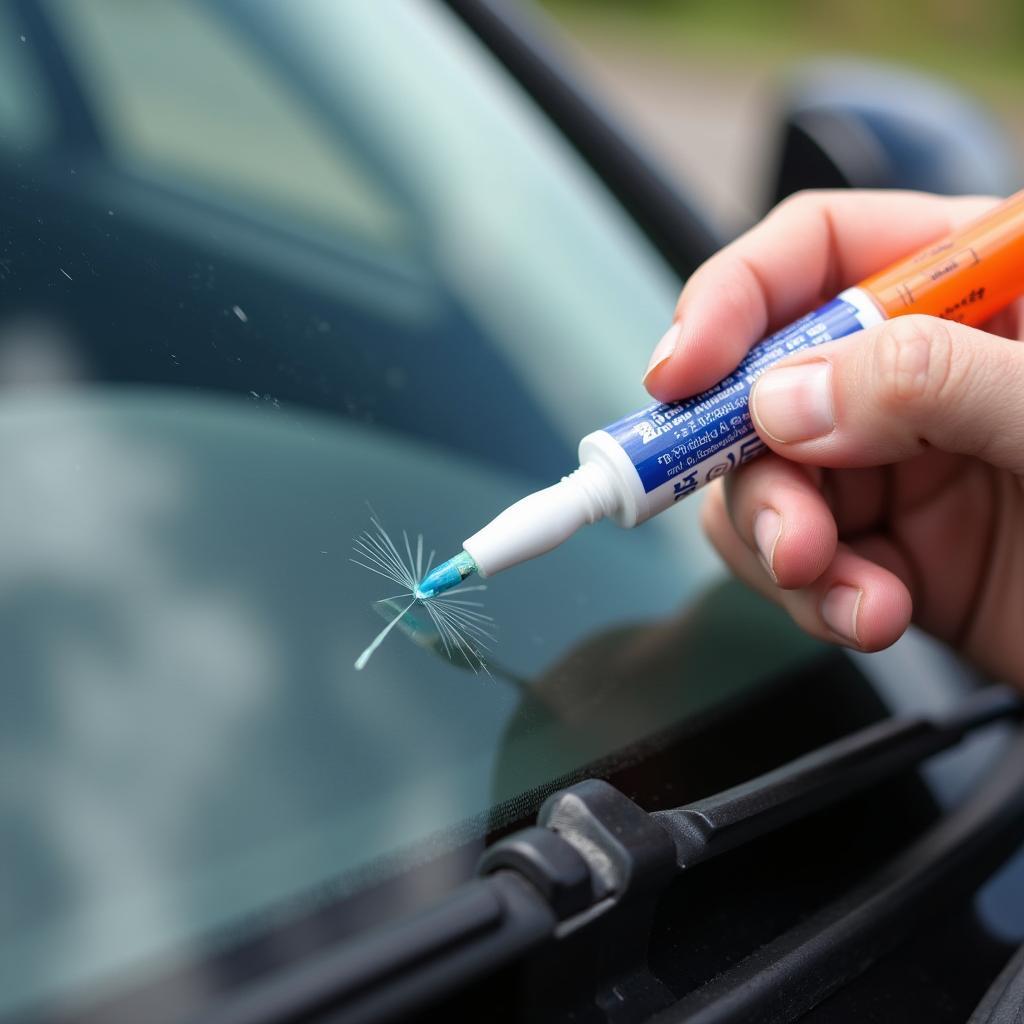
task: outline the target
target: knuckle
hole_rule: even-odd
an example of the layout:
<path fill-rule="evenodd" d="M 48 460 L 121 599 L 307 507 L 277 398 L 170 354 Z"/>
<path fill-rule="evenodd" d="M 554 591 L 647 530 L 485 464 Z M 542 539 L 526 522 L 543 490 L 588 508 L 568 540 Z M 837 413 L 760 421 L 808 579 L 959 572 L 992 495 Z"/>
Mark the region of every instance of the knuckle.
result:
<path fill-rule="evenodd" d="M 832 207 L 838 202 L 842 202 L 849 198 L 850 194 L 849 190 L 840 190 L 821 188 L 806 188 L 794 192 L 777 203 L 770 212 L 769 216 L 781 215 L 785 216 L 792 215 L 797 219 L 807 216 L 811 211 L 815 212 Z"/>
<path fill-rule="evenodd" d="M 776 210 L 794 209 L 801 210 L 811 206 L 817 206 L 823 197 L 828 195 L 827 190 L 823 188 L 801 188 L 786 197 L 775 205 Z"/>
<path fill-rule="evenodd" d="M 895 318 L 876 335 L 873 354 L 874 384 L 877 397 L 885 405 L 899 406 L 931 404 L 941 399 L 963 375 L 965 351 L 956 348 L 948 323 L 940 319 L 922 315 L 906 315 Z"/>
<path fill-rule="evenodd" d="M 803 189 L 789 195 L 776 204 L 771 212 L 771 216 L 779 216 L 791 213 L 799 215 L 816 206 L 821 202 L 824 190 Z"/>

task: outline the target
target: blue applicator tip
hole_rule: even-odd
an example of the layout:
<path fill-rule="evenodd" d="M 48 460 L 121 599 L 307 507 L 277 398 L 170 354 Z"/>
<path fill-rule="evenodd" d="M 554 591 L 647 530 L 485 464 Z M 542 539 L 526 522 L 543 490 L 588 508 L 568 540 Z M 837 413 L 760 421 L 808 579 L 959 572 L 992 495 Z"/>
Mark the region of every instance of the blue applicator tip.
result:
<path fill-rule="evenodd" d="M 420 581 L 415 590 L 414 596 L 421 600 L 432 598 L 456 586 L 478 570 L 474 558 L 464 551 L 434 568 Z"/>

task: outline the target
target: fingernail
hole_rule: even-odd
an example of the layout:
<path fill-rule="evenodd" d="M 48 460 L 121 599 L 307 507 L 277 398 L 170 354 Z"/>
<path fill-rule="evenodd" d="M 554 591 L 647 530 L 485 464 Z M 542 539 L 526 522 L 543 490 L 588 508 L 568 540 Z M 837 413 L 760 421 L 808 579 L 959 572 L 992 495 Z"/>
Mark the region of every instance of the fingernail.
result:
<path fill-rule="evenodd" d="M 820 608 L 822 619 L 831 630 L 846 641 L 859 646 L 857 627 L 857 619 L 862 596 L 862 590 L 848 585 L 841 584 L 833 586 L 826 594 Z"/>
<path fill-rule="evenodd" d="M 828 362 L 817 361 L 809 363 L 766 371 L 756 383 L 751 396 L 751 409 L 758 427 L 776 441 L 786 443 L 812 439 L 830 433 L 835 427 L 831 385 L 831 366 Z"/>
<path fill-rule="evenodd" d="M 775 549 L 781 533 L 782 521 L 780 514 L 772 508 L 763 508 L 755 516 L 753 524 L 753 532 L 756 545 L 761 558 L 773 580 L 777 580 L 773 563 Z"/>
<path fill-rule="evenodd" d="M 650 375 L 662 364 L 669 359 L 675 350 L 679 340 L 682 324 L 677 321 L 671 325 L 656 345 L 643 378 L 645 383 Z"/>

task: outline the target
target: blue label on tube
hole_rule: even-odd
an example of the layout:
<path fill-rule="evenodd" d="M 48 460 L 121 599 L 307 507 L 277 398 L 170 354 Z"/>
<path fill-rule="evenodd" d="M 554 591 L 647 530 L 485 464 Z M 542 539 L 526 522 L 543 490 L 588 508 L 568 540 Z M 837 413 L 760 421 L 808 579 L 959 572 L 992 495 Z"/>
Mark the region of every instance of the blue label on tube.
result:
<path fill-rule="evenodd" d="M 711 480 L 750 460 L 766 449 L 753 427 L 748 408 L 749 393 L 757 377 L 766 369 L 789 354 L 840 338 L 882 321 L 882 316 L 862 294 L 853 289 L 756 344 L 734 371 L 706 392 L 680 402 L 654 404 L 604 428 L 629 456 L 648 494 L 671 483 L 671 494 L 666 494 L 666 505 L 689 494 Z"/>

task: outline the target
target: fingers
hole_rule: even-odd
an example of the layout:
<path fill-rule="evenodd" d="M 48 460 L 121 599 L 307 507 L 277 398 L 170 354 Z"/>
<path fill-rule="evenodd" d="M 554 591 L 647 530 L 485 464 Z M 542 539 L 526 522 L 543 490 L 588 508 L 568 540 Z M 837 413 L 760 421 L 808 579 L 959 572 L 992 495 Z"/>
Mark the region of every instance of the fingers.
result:
<path fill-rule="evenodd" d="M 844 544 L 835 546 L 833 556 L 824 570 L 814 581 L 798 589 L 784 590 L 775 585 L 759 554 L 738 532 L 729 514 L 722 486 L 713 486 L 706 499 L 702 511 L 706 533 L 732 571 L 755 590 L 782 606 L 800 627 L 813 636 L 864 651 L 878 651 L 892 644 L 909 626 L 912 610 L 911 596 L 906 585 L 896 573 Z"/>
<path fill-rule="evenodd" d="M 836 522 L 819 489 L 806 468 L 786 461 L 774 455 L 768 455 L 752 463 L 741 472 L 724 478 L 724 491 L 726 511 L 733 526 L 744 543 L 759 554 L 763 566 L 774 583 L 785 590 L 808 586 L 821 576 L 835 556 L 837 541 Z"/>
<path fill-rule="evenodd" d="M 901 316 L 874 328 L 793 357 L 765 372 L 753 387 L 750 400 L 751 417 L 764 441 L 787 459 L 827 467 L 880 466 L 918 456 L 929 446 L 945 452 L 974 456 L 1000 468 L 1024 473 L 1024 346 L 960 324 L 924 316 Z"/>
<path fill-rule="evenodd" d="M 733 369 L 754 342 L 870 274 L 976 216 L 997 200 L 971 197 L 948 198 L 919 193 L 838 191 L 801 193 L 782 203 L 762 222 L 718 253 L 694 273 L 682 291 L 672 327 L 655 349 L 644 382 L 651 394 L 663 402 L 705 390 Z"/>

